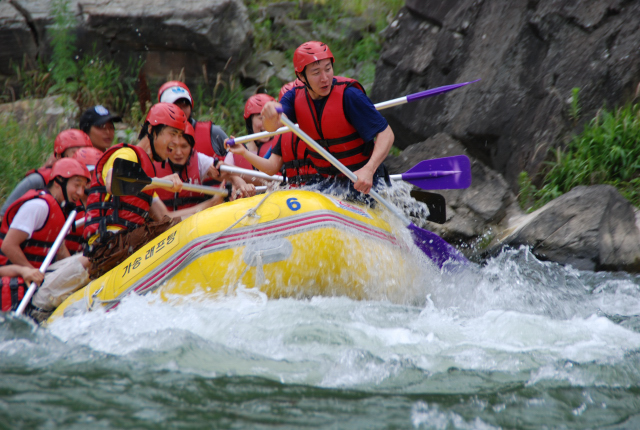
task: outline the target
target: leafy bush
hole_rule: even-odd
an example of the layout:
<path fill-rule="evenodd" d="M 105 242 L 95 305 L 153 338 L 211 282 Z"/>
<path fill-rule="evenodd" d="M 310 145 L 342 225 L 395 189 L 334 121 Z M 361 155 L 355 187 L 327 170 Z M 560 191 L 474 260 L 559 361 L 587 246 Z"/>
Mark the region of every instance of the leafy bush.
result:
<path fill-rule="evenodd" d="M 533 211 L 566 192 L 579 185 L 609 184 L 614 186 L 636 206 L 640 207 L 640 104 L 628 104 L 614 111 L 603 110 L 587 125 L 582 133 L 574 137 L 566 149 L 560 148 L 553 150 L 554 160 L 547 163 L 541 188 L 535 189 L 526 175 L 521 175 L 520 192 L 520 202 Z"/>
<path fill-rule="evenodd" d="M 3 155 L 0 159 L 0 195 L 2 199 L 10 193 L 18 182 L 22 180 L 27 170 L 41 166 L 52 151 L 54 138 L 58 131 L 57 127 L 49 132 L 46 128 L 46 124 L 39 126 L 37 119 L 33 116 L 22 123 L 18 123 L 12 116 L 0 116 L 0 140 L 3 144 Z"/>

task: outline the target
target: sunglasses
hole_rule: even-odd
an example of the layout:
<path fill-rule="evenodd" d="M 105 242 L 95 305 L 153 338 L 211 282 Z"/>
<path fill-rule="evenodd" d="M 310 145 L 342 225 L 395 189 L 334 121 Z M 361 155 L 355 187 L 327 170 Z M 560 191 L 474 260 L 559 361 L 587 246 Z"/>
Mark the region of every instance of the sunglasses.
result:
<path fill-rule="evenodd" d="M 100 125 L 94 125 L 94 127 L 96 127 L 102 130 L 115 130 L 114 124 L 111 122 L 107 122 L 107 123 Z"/>

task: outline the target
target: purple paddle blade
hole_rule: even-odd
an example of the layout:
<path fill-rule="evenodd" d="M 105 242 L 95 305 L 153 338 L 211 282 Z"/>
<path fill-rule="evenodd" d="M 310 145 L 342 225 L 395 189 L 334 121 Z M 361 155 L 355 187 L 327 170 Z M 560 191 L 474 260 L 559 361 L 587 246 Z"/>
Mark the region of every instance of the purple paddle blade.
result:
<path fill-rule="evenodd" d="M 443 86 L 436 88 L 427 90 L 412 94 L 406 96 L 407 102 L 413 102 L 413 101 L 444 93 L 467 85 L 473 83 L 477 82 L 481 79 L 476 79 L 476 80 L 468 82 L 449 85 Z"/>
<path fill-rule="evenodd" d="M 437 189 L 457 189 L 468 188 L 471 184 L 471 170 L 470 161 L 468 157 L 464 155 L 455 156 L 422 161 L 406 172 L 402 174 L 402 179 L 424 189 L 436 190 Z"/>
<path fill-rule="evenodd" d="M 457 263 L 467 264 L 469 261 L 457 250 L 443 239 L 434 233 L 420 228 L 412 223 L 410 223 L 407 227 L 412 233 L 413 238 L 416 245 L 427 257 L 434 261 L 439 268 L 442 268 L 445 262 L 450 261 Z"/>

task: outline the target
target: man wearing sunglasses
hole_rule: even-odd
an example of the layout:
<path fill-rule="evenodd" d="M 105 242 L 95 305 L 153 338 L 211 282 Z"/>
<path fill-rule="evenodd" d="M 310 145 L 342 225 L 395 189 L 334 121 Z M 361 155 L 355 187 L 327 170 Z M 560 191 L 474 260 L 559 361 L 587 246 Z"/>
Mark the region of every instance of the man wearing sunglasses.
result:
<path fill-rule="evenodd" d="M 79 124 L 79 128 L 89 136 L 94 147 L 100 151 L 104 152 L 113 144 L 115 132 L 114 122 L 118 122 L 122 121 L 121 117 L 114 115 L 102 105 L 96 105 L 86 110 L 81 116 Z"/>

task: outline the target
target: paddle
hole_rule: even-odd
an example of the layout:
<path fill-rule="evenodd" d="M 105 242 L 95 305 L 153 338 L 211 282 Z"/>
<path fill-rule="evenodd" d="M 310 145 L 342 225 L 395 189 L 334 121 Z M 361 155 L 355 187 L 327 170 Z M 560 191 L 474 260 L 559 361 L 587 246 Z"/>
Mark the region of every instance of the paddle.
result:
<path fill-rule="evenodd" d="M 75 221 L 77 211 L 73 210 L 68 216 L 66 221 L 41 265 L 39 271 L 44 274 L 56 255 L 58 250 L 69 231 L 72 225 Z M 17 316 L 22 315 L 27 306 L 30 302 L 38 286 L 35 282 L 32 282 L 23 297 L 15 312 Z"/>
<path fill-rule="evenodd" d="M 403 180 L 423 189 L 435 190 L 438 189 L 457 189 L 468 188 L 471 184 L 471 170 L 470 161 L 468 157 L 464 155 L 459 155 L 450 157 L 421 161 L 405 173 L 389 176 L 393 180 Z"/>
<path fill-rule="evenodd" d="M 421 229 L 414 224 L 397 208 L 387 201 L 374 190 L 372 189 L 369 193 L 378 203 L 384 206 L 412 232 L 414 242 L 423 253 L 441 268 L 443 267 L 444 263 L 450 260 L 461 263 L 469 261 L 453 247 L 437 235 L 431 232 Z M 353 182 L 357 182 L 357 176 L 346 167 L 285 116 L 281 115 L 281 121 L 293 132 Z"/>
<path fill-rule="evenodd" d="M 380 110 L 408 103 L 448 92 L 478 81 L 481 79 L 476 79 L 476 80 L 468 82 L 443 86 L 415 93 L 388 101 L 378 103 L 373 106 L 378 110 Z M 228 139 L 227 144 L 231 146 L 252 141 L 285 133 L 289 131 L 289 127 L 282 127 L 273 132 L 266 131 L 252 134 L 245 136 L 236 138 Z"/>
<path fill-rule="evenodd" d="M 401 174 L 390 175 L 390 180 L 403 180 L 423 189 L 435 190 L 438 189 L 453 189 L 468 188 L 471 183 L 471 179 L 470 160 L 464 155 L 455 156 L 423 161 L 417 164 L 406 172 Z M 269 175 L 258 171 L 241 168 L 233 166 L 221 165 L 220 170 L 222 171 L 274 181 L 281 182 L 285 179 L 278 175 Z"/>

